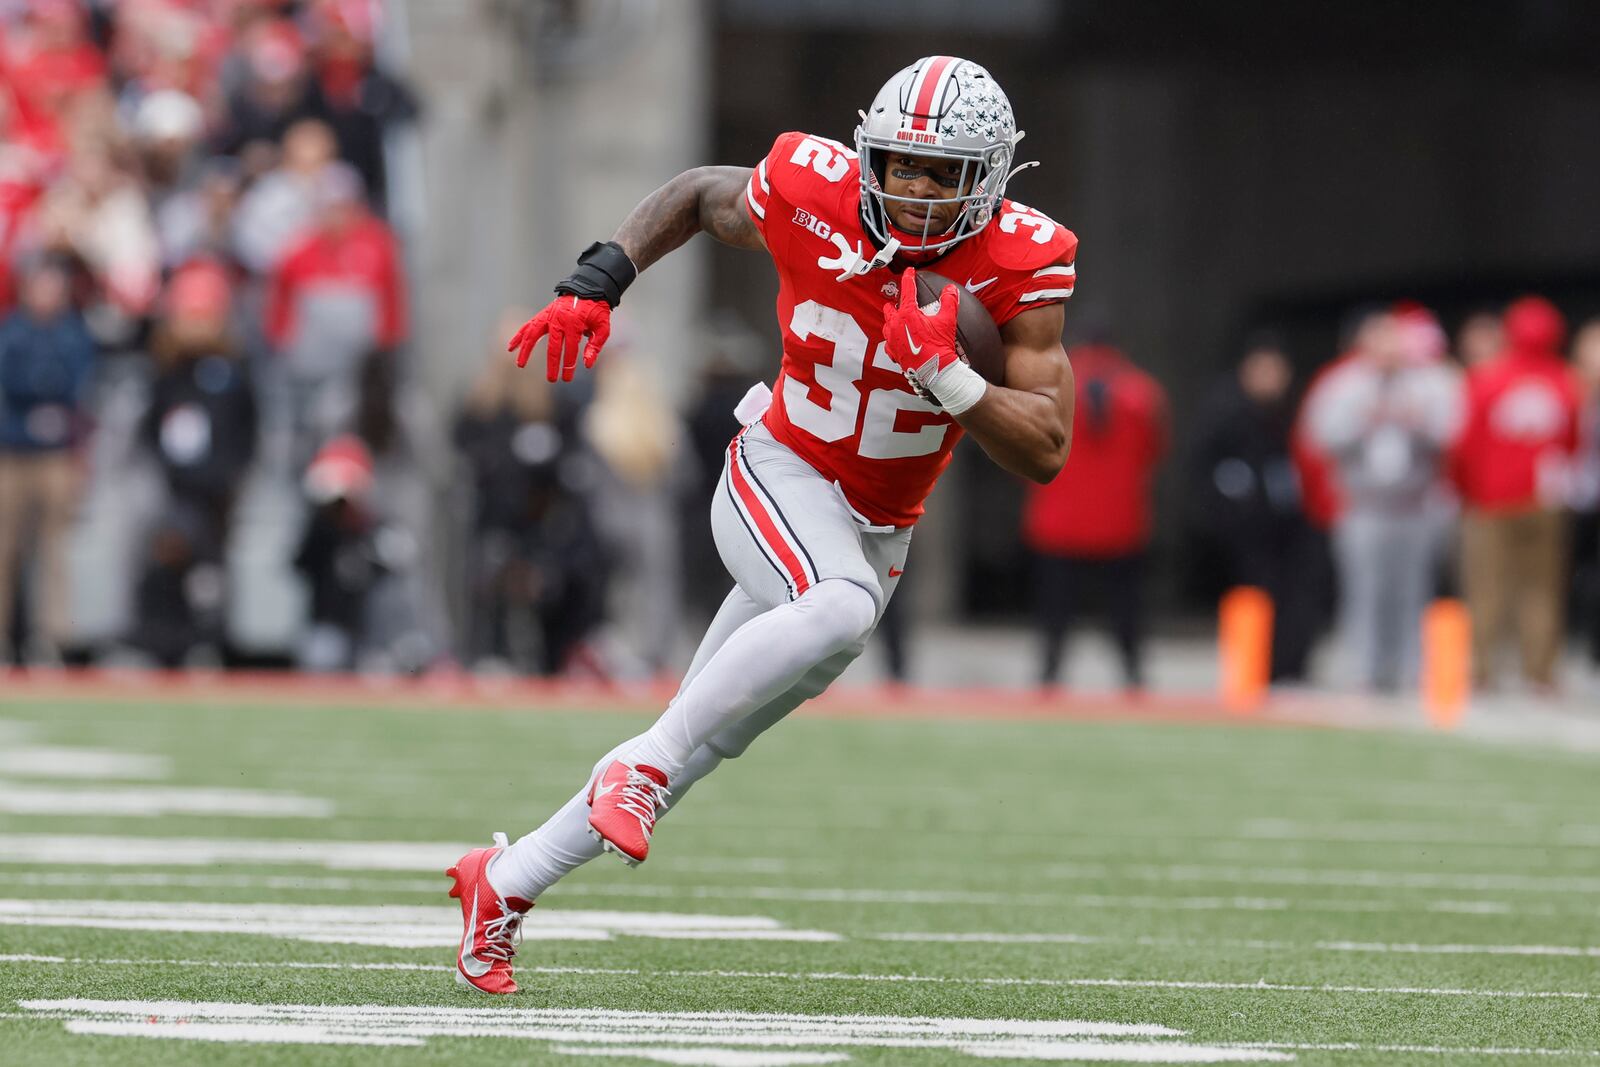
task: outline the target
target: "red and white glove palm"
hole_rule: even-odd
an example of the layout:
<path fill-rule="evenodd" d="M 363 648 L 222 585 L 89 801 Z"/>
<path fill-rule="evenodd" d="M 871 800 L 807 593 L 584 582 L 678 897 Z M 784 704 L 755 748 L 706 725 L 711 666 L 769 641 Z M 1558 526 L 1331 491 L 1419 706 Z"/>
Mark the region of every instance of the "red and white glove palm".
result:
<path fill-rule="evenodd" d="M 900 282 L 898 307 L 890 303 L 884 305 L 885 318 L 883 332 L 887 353 L 900 367 L 905 376 L 921 391 L 929 391 L 938 373 L 959 361 L 956 344 L 959 294 L 954 285 L 947 286 L 941 294 L 937 311 L 926 311 L 918 305 L 914 268 L 907 267 Z"/>
<path fill-rule="evenodd" d="M 914 268 L 908 268 L 901 278 L 899 307 L 886 303 L 884 329 L 885 351 L 899 366 L 915 392 L 938 405 L 949 415 L 960 416 L 980 401 L 987 391 L 987 382 L 958 355 L 957 342 L 960 293 L 954 285 L 947 285 L 941 293 L 937 309 L 923 309 L 917 305 Z"/>
<path fill-rule="evenodd" d="M 573 380 L 581 347 L 585 368 L 592 368 L 609 337 L 611 307 L 604 301 L 587 299 L 569 294 L 558 294 L 554 300 L 520 328 L 508 344 L 508 351 L 516 351 L 518 367 L 526 366 L 535 344 L 547 335 L 547 377 L 550 382 Z M 587 346 L 583 346 L 583 337 L 589 337 Z"/>

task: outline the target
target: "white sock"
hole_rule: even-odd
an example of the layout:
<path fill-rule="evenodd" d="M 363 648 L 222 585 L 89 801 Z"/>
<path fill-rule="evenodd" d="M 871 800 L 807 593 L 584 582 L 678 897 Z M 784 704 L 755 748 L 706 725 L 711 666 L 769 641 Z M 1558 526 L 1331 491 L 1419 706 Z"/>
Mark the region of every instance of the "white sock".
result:
<path fill-rule="evenodd" d="M 601 854 L 601 846 L 589 833 L 588 780 L 582 789 L 536 830 L 523 836 L 494 858 L 486 871 L 491 887 L 503 897 L 518 897 L 532 902 L 568 873 Z M 701 748 L 685 765 L 673 787 L 672 803 L 675 807 L 693 784 L 720 764 L 723 758 L 708 748 Z M 640 740 L 635 738 L 609 753 L 597 767 L 608 766 L 624 748 Z"/>
<path fill-rule="evenodd" d="M 844 579 L 826 579 L 796 600 L 765 611 L 741 625 L 680 691 L 654 725 L 636 743 L 626 748 L 626 762 L 651 766 L 663 771 L 673 789 L 692 754 L 724 727 L 738 721 L 791 689 L 807 672 L 831 656 L 865 640 L 876 620 L 876 602 L 863 587 Z"/>

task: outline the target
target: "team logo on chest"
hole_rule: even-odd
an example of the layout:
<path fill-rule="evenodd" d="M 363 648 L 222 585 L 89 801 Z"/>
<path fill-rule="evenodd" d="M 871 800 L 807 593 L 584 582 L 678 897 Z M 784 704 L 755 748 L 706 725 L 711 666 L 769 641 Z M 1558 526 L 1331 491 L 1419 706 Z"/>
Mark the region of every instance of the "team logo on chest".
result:
<path fill-rule="evenodd" d="M 832 226 L 804 209 L 796 209 L 793 223 L 806 229 L 824 240 L 829 240 L 833 234 Z"/>

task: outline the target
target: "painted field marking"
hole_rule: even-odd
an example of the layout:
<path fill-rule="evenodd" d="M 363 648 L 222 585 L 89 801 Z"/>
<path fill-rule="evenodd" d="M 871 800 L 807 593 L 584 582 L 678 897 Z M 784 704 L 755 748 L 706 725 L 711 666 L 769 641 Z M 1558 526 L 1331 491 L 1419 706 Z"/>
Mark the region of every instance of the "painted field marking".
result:
<path fill-rule="evenodd" d="M 683 899 L 937 906 L 951 904 L 1092 909 L 1281 911 L 1315 910 L 1339 913 L 1434 913 L 1501 916 L 1539 916 L 1585 914 L 1584 909 L 1559 911 L 1550 905 L 1528 905 L 1489 900 L 1461 901 L 1448 900 L 1376 901 L 1240 897 L 1174 897 L 1091 894 L 1013 894 L 986 892 L 818 888 L 634 885 L 615 883 L 556 886 L 546 895 L 671 900 Z M 354 892 L 366 894 L 437 893 L 443 880 L 399 879 L 390 880 L 288 875 L 214 875 L 132 872 L 115 876 L 119 885 L 167 888 L 253 888 L 277 891 Z M 97 887 L 106 884 L 107 877 L 78 872 L 30 872 L 0 873 L 0 884 L 39 887 Z"/>
<path fill-rule="evenodd" d="M 1053 978 L 816 972 L 610 968 L 536 966 L 516 968 L 519 975 L 643 977 L 665 979 L 771 980 L 801 982 L 843 982 L 1057 988 L 1134 988 L 1327 994 L 1332 993 L 1383 996 L 1427 996 L 1465 998 L 1600 1001 L 1600 992 L 1555 990 L 1520 990 L 1332 985 L 1293 985 L 1264 982 L 1199 982 L 1110 978 Z M 395 962 L 255 961 L 91 958 L 17 954 L 0 956 L 0 961 L 51 965 L 160 966 L 253 970 L 384 970 L 453 973 L 454 966 Z"/>
<path fill-rule="evenodd" d="M 1424 1045 L 1332 1043 L 1244 1042 L 1228 1043 L 1228 1047 L 1270 1049 L 1300 1051 L 1346 1051 L 1457 1056 L 1527 1056 L 1550 1057 L 1600 1057 L 1600 1049 L 1568 1049 L 1533 1047 L 1459 1047 Z"/>
<path fill-rule="evenodd" d="M 1414 900 L 1410 901 L 1284 898 L 1244 896 L 1209 896 L 1169 897 L 1150 895 L 1008 893 L 987 891 L 820 888 L 773 886 L 736 886 L 587 885 L 570 889 L 558 884 L 551 892 L 580 892 L 587 897 L 614 897 L 905 905 L 1012 906 L 1103 909 L 1225 911 L 1320 911 L 1338 913 L 1556 914 L 1553 910 L 1515 906 L 1504 902 Z"/>
<path fill-rule="evenodd" d="M 101 749 L 43 745 L 14 745 L 0 749 L 0 773 L 20 777 L 157 780 L 171 776 L 171 760 L 165 756 L 131 753 Z"/>
<path fill-rule="evenodd" d="M 273 864 L 318 866 L 336 870 L 442 871 L 470 848 L 471 844 L 442 842 L 303 840 L 246 840 L 187 837 L 149 837 L 20 833 L 0 835 L 0 863 L 117 866 L 212 866 L 222 864 Z"/>
<path fill-rule="evenodd" d="M 1402 954 L 1457 955 L 1485 954 L 1490 955 L 1600 958 L 1600 947 L 1588 946 L 1530 945 L 1495 945 L 1318 941 L 1313 947 L 1327 951 L 1394 953 Z"/>
<path fill-rule="evenodd" d="M 100 888 L 112 881 L 119 887 L 183 888 L 226 888 L 316 892 L 344 891 L 368 894 L 437 893 L 444 884 L 443 877 L 433 879 L 362 879 L 333 876 L 236 874 L 183 874 L 132 871 L 112 874 L 72 871 L 29 871 L 23 872 L 0 873 L 0 885 L 61 888 L 76 887 Z"/>
<path fill-rule="evenodd" d="M 334 870 L 413 871 L 441 871 L 475 844 L 467 842 L 438 842 L 306 839 L 243 840 L 199 837 L 16 833 L 0 835 L 0 863 L 57 864 L 76 866 L 204 866 L 253 863 L 319 866 Z M 744 859 L 737 857 L 699 859 L 668 856 L 665 867 L 727 874 L 747 867 L 754 874 L 766 867 L 770 873 L 786 873 L 782 860 L 771 858 Z M 1256 850 L 1270 846 L 1280 853 L 1284 848 L 1267 838 L 1185 840 L 1186 847 L 1196 845 L 1248 861 Z M 1064 878 L 1075 868 L 1087 874 L 1103 869 L 1109 876 L 1117 869 L 1108 864 L 1053 864 L 1053 873 Z M 1444 878 L 1493 878 L 1497 875 L 1440 875 Z M 1531 853 L 1548 853 L 1549 847 L 1523 846 Z M 1178 864 L 1173 867 L 1199 868 L 1204 865 Z M 1504 888 L 1514 888 L 1519 884 L 1510 880 Z M 1242 871 L 1254 868 L 1218 867 Z M 1456 888 L 1474 888 L 1465 882 Z M 1551 889 L 1564 891 L 1558 882 Z M 1573 884 L 1581 892 L 1582 881 Z M 1162 869 L 1144 864 L 1151 871 Z"/>
<path fill-rule="evenodd" d="M 1315 951 L 1433 955 L 1483 955 L 1600 958 L 1600 947 L 1593 946 L 1395 943 L 1322 940 L 1308 943 L 1279 940 L 1233 939 L 1192 939 L 1143 936 L 1118 937 L 1064 933 L 898 932 L 869 935 L 864 939 L 897 942 L 917 943 L 1044 944 L 1103 945 L 1134 944 L 1149 947 L 1214 947 L 1296 952 Z"/>
<path fill-rule="evenodd" d="M 1186 1032 L 1155 1024 L 1090 1021 L 728 1012 L 657 1012 L 592 1009 L 463 1008 L 430 1006 L 254 1004 L 211 1002 L 63 1000 L 21 1000 L 18 1007 L 39 1017 L 61 1019 L 72 1032 L 223 1042 L 308 1041 L 319 1043 L 419 1043 L 434 1037 L 498 1037 L 604 1050 L 647 1048 L 687 1053 L 664 1062 L 721 1066 L 726 1058 L 690 1059 L 688 1045 L 719 1052 L 746 1046 L 764 1051 L 851 1048 L 950 1050 L 979 1058 L 1021 1060 L 1092 1060 L 1149 1063 L 1289 1062 L 1295 1057 L 1284 1051 L 1183 1043 Z"/>
<path fill-rule="evenodd" d="M 663 1048 L 611 1046 L 601 1048 L 555 1045 L 549 1051 L 562 1055 L 589 1056 L 636 1059 L 695 1067 L 801 1067 L 805 1065 L 839 1063 L 851 1059 L 846 1053 L 768 1052 L 718 1048 Z"/>
<path fill-rule="evenodd" d="M 85 815 L 120 816 L 203 815 L 222 816 L 329 818 L 335 810 L 330 800 L 285 793 L 238 789 L 168 786 L 75 788 L 22 785 L 0 780 L 0 813 L 24 815 Z"/>
<path fill-rule="evenodd" d="M 1213 882 L 1310 886 L 1337 886 L 1354 888 L 1545 892 L 1550 893 L 1600 893 L 1600 876 L 1566 875 L 1531 875 L 1515 873 L 1456 873 L 1378 870 L 1374 869 L 1333 869 L 1186 864 L 1160 866 L 1139 864 L 1117 867 L 1104 864 L 1054 864 L 1046 869 L 1047 876 L 1064 879 L 1116 879 L 1163 882 Z"/>
<path fill-rule="evenodd" d="M 1350 820 L 1322 823 L 1308 823 L 1276 817 L 1248 819 L 1238 827 L 1239 836 L 1252 839 L 1423 844 L 1440 843 L 1469 844 L 1482 847 L 1525 847 L 1531 844 L 1549 847 L 1600 845 L 1600 825 L 1568 824 L 1557 827 L 1552 840 L 1531 842 L 1527 840 L 1505 841 L 1485 839 L 1479 829 L 1458 824 Z"/>
<path fill-rule="evenodd" d="M 1158 1063 L 1282 1062 L 1294 1059 L 1283 1051 L 1337 1051 L 1465 1056 L 1600 1057 L 1600 1050 L 1535 1048 L 1287 1043 L 1283 1042 L 1220 1043 L 1210 1046 L 1092 1042 L 1060 1042 L 1015 1041 L 955 1047 L 976 1058 Z M 78 1034 L 246 1043 L 340 1044 L 418 1047 L 426 1043 L 423 1037 L 334 1034 L 320 1027 L 268 1024 L 157 1022 L 145 1021 L 67 1020 L 66 1031 Z M 849 1061 L 848 1054 L 791 1051 L 769 1052 L 694 1046 L 636 1046 L 601 1044 L 588 1046 L 552 1045 L 550 1051 L 557 1054 L 637 1059 L 689 1067 L 792 1067 Z M 6 1014 L 4 1018 L 34 1018 L 38 1017 Z M 475 1033 L 469 1036 L 523 1036 Z"/>
<path fill-rule="evenodd" d="M 435 907 L 311 905 L 0 899 L 0 925 L 61 927 L 199 933 L 253 934 L 319 943 L 355 944 L 399 948 L 455 946 L 461 939 L 461 915 L 455 907 Z M 524 940 L 608 940 L 617 935 L 658 938 L 720 940 L 837 941 L 840 935 L 819 930 L 791 930 L 769 917 L 685 914 L 668 912 L 566 911 L 540 908 L 528 914 L 522 926 Z"/>

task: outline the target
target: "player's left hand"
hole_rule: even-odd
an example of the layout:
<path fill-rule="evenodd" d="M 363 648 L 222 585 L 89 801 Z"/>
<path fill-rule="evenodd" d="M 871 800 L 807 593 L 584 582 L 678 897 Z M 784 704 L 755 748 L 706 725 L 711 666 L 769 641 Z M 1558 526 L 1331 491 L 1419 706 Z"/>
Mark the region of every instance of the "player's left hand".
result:
<path fill-rule="evenodd" d="M 907 378 L 921 391 L 926 391 L 938 373 L 959 360 L 956 341 L 959 292 L 954 285 L 947 286 L 941 294 L 937 311 L 926 311 L 918 305 L 914 267 L 904 271 L 899 287 L 899 306 L 886 302 L 883 334 L 886 352 L 900 367 Z"/>

